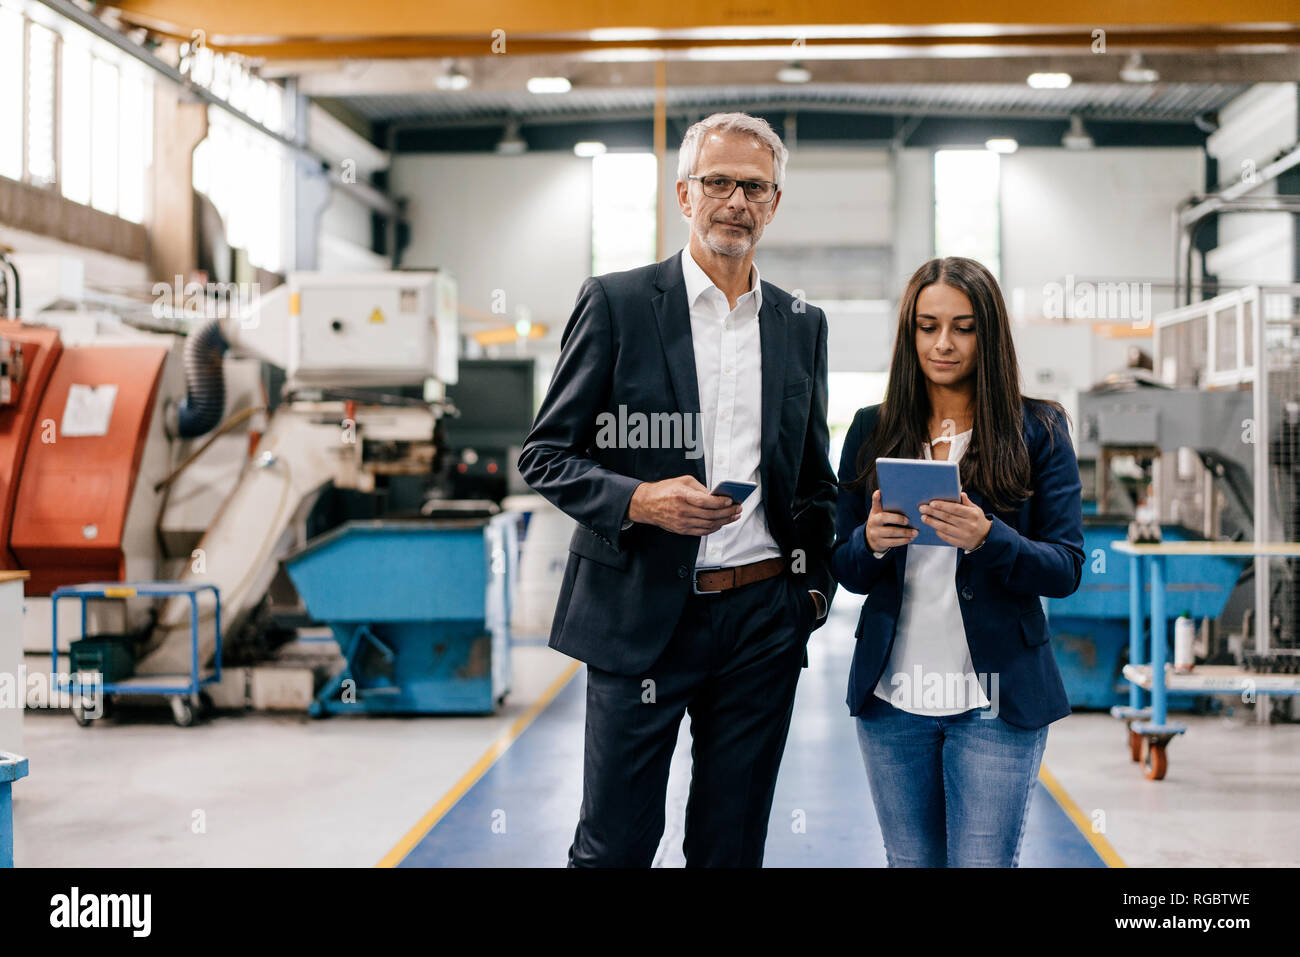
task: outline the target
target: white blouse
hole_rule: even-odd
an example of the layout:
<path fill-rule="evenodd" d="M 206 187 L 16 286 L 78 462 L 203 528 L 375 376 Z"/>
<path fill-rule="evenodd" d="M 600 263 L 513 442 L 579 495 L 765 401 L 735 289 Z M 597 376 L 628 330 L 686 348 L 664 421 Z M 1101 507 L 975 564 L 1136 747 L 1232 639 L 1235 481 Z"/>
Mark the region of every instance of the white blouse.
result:
<path fill-rule="evenodd" d="M 990 705 L 982 685 L 975 675 L 960 610 L 955 577 L 958 552 L 957 547 L 909 544 L 907 550 L 903 594 L 890 660 L 875 690 L 875 695 L 910 713 L 929 716 L 951 715 Z M 972 429 L 952 437 L 947 461 L 958 462 L 969 443 Z M 928 445 L 924 450 L 925 459 L 932 458 Z"/>

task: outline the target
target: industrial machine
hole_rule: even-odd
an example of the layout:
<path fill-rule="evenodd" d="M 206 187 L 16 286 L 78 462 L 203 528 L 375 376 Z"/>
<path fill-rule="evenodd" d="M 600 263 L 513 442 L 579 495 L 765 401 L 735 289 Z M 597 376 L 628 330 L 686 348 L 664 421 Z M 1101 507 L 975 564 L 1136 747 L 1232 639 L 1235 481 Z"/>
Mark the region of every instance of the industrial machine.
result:
<path fill-rule="evenodd" d="M 1086 570 L 1079 589 L 1068 598 L 1047 600 L 1055 649 L 1072 707 L 1107 709 L 1127 699 L 1127 684 L 1120 678 L 1129 644 L 1128 560 L 1110 547 L 1110 542 L 1126 539 L 1131 524 L 1150 515 L 1165 542 L 1249 536 L 1251 462 L 1241 454 L 1240 423 L 1251 415 L 1250 392 L 1174 389 L 1135 369 L 1110 376 L 1094 390 L 1078 395 L 1077 452 L 1085 488 L 1084 543 Z M 1169 623 L 1185 612 L 1197 620 L 1220 619 L 1243 574 L 1243 559 L 1205 557 L 1190 565 L 1182 563 L 1171 569 Z M 1157 509 L 1152 472 L 1161 472 L 1166 508 Z M 1170 496 L 1168 491 L 1189 486 L 1196 495 Z"/>
<path fill-rule="evenodd" d="M 1047 601 L 1058 658 L 1073 706 L 1106 708 L 1127 702 L 1129 685 L 1120 676 L 1128 656 L 1127 557 L 1115 553 L 1107 543 L 1128 537 L 1132 523 L 1151 526 L 1165 542 L 1295 542 L 1300 534 L 1300 394 L 1296 388 L 1300 348 L 1294 336 L 1300 289 L 1252 287 L 1156 316 L 1153 329 L 1154 355 L 1147 370 L 1134 367 L 1109 377 L 1092 390 L 1078 395 L 1076 441 L 1085 499 L 1085 575 L 1080 588 L 1072 597 Z M 1151 640 L 1170 643 L 1174 619 L 1185 612 L 1198 623 L 1197 664 L 1286 673 L 1300 666 L 1300 562 L 1293 558 L 1211 555 L 1189 556 L 1169 565 L 1164 621 L 1152 628 Z M 1196 695 L 1182 694 L 1177 705 L 1194 707 Z M 1255 357 L 1269 359 L 1262 370 Z"/>
<path fill-rule="evenodd" d="M 452 413 L 443 419 L 447 453 L 448 483 L 454 497 L 499 501 L 509 494 L 529 494 L 530 490 L 519 475 L 517 465 L 520 450 L 533 421 L 534 405 L 534 360 L 527 359 L 461 359 L 456 383 L 448 387 L 447 394 L 453 406 Z"/>
<path fill-rule="evenodd" d="M 0 567 L 30 571 L 24 641 L 27 651 L 48 651 L 54 630 L 49 597 L 60 586 L 172 581 L 184 592 L 165 599 L 129 594 L 89 603 L 84 632 L 73 602 L 61 602 L 58 634 L 67 651 L 76 640 L 112 638 L 130 651 L 132 680 L 191 673 L 192 658 L 209 669 L 219 633 L 199 627 L 196 652 L 189 586 L 200 584 L 200 616 L 210 625 L 219 593 L 222 644 L 228 661 L 256 662 L 294 634 L 275 620 L 273 596 L 294 591 L 281 561 L 304 547 L 357 512 L 370 519 L 431 523 L 444 489 L 437 487 L 439 419 L 445 408 L 444 389 L 457 380 L 458 335 L 454 281 L 434 271 L 339 275 L 297 272 L 268 294 L 244 299 L 185 289 L 185 301 L 162 288 L 151 322 L 127 322 L 108 314 L 43 312 L 25 321 L 0 321 Z M 367 557 L 388 567 L 405 567 L 432 591 L 483 588 L 479 612 L 487 608 L 490 579 L 458 558 L 444 565 L 424 535 L 397 539 L 394 547 Z M 380 617 L 390 577 L 381 577 L 369 594 L 333 587 L 328 599 L 309 585 L 304 619 L 357 621 L 358 615 L 339 611 L 350 598 Z M 436 694 L 416 694 L 399 709 L 438 713 L 446 703 Z M 476 527 L 481 546 L 491 538 L 487 522 Z M 419 553 L 410 562 L 399 551 L 406 543 Z M 459 635 L 449 639 L 476 648 L 475 639 Z M 488 648 L 490 661 L 502 654 L 500 642 Z M 284 383 L 268 394 L 267 378 Z M 402 681 L 415 673 L 403 662 Z M 327 603 L 318 617 L 312 601 Z M 446 710 L 461 710 L 453 695 Z"/>

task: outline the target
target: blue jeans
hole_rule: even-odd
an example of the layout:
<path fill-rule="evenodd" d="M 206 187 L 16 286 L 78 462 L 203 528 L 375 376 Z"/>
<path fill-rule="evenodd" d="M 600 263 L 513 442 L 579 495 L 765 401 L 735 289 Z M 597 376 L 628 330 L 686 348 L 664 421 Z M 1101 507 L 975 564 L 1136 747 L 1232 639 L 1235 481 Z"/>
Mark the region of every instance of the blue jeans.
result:
<path fill-rule="evenodd" d="M 857 719 L 857 733 L 890 867 L 1016 867 L 1029 805 L 1049 729 L 1026 730 L 1008 724 L 999 717 L 982 718 L 983 708 L 948 716 L 928 717 L 905 712 L 873 694 Z"/>

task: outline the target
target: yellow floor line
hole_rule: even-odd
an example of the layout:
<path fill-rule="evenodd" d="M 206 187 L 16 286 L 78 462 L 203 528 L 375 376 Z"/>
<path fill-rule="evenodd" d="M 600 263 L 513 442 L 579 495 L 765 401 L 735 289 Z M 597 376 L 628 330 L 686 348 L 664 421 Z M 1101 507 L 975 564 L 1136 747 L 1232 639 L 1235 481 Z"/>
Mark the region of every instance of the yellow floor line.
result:
<path fill-rule="evenodd" d="M 1041 782 L 1092 846 L 1108 867 L 1123 868 L 1127 866 L 1104 835 L 1094 832 L 1092 822 L 1081 810 L 1045 765 L 1040 765 L 1039 778 Z"/>
<path fill-rule="evenodd" d="M 523 715 L 518 718 L 507 731 L 500 736 L 465 774 L 375 866 L 382 868 L 395 867 L 429 832 L 456 802 L 475 784 L 557 695 L 579 669 L 581 663 L 574 661 L 552 683 Z"/>

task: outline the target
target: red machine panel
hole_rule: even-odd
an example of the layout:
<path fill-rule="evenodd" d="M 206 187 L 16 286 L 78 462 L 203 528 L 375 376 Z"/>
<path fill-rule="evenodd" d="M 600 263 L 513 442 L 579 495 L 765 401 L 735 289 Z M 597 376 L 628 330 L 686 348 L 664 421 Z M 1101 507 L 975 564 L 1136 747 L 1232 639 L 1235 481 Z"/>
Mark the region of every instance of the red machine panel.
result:
<path fill-rule="evenodd" d="M 44 596 L 63 583 L 121 579 L 124 573 L 123 530 L 156 401 L 166 349 L 154 346 L 90 346 L 67 347 L 55 368 L 40 406 L 18 488 L 10 540 L 12 554 L 31 575 L 27 594 Z M 41 431 L 53 422 L 54 442 L 45 441 Z"/>
<path fill-rule="evenodd" d="M 22 470 L 39 404 L 54 368 L 62 352 L 58 331 L 49 327 L 28 325 L 0 319 L 0 338 L 22 347 L 22 378 L 14 386 L 8 402 L 0 405 L 0 570 L 17 570 L 21 568 L 9 548 L 10 533 L 17 490 L 17 480 Z"/>

